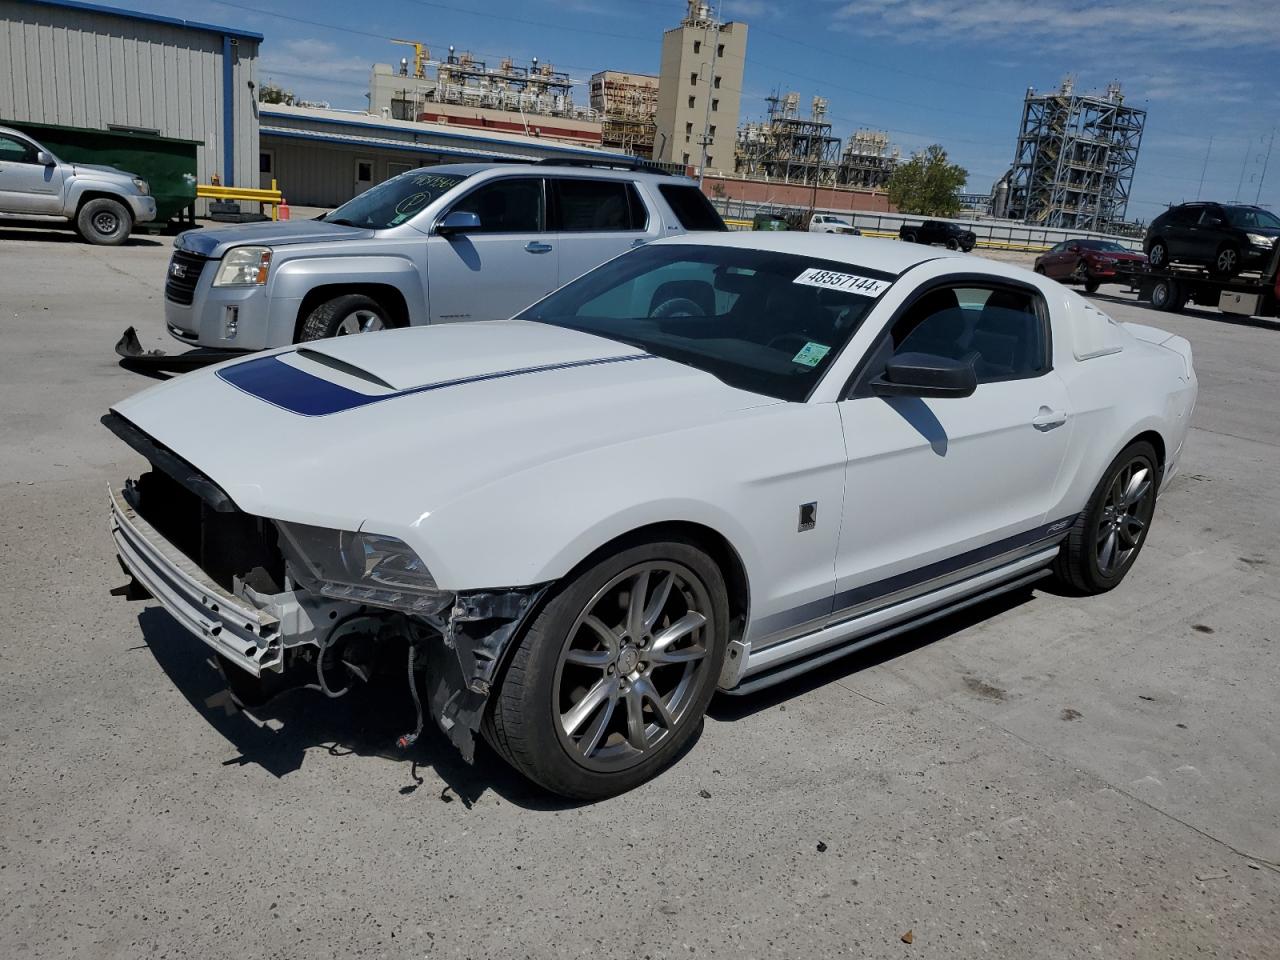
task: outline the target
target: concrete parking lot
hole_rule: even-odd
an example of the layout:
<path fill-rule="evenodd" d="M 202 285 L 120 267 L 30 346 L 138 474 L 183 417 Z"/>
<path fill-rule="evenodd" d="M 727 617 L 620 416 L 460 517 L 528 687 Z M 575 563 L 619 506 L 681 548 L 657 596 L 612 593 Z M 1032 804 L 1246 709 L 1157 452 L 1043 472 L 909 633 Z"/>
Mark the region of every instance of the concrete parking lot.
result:
<path fill-rule="evenodd" d="M 1202 390 L 1182 474 L 1161 499 L 1146 551 L 1120 590 L 1084 601 L 1032 590 L 963 613 L 751 699 L 718 698 L 695 746 L 672 770 L 634 793 L 593 805 L 562 804 L 526 785 L 483 748 L 471 768 L 432 730 L 405 756 L 391 744 L 413 721 L 402 685 L 331 703 L 304 691 L 276 704 L 263 728 L 225 710 L 207 651 L 153 604 L 126 602 L 106 523 L 106 491 L 144 463 L 97 423 L 109 405 L 150 383 L 118 366 L 111 348 L 125 326 L 136 325 L 145 346 L 177 349 L 163 337 L 161 289 L 170 240 L 141 238 L 118 250 L 86 246 L 67 232 L 0 226 L 0 652 L 0 750 L 6 770 L 0 790 L 0 957 L 581 957 L 1280 957 L 1280 417 L 1280 325 L 1225 317 L 1210 309 L 1157 315 L 1110 286 L 1096 300 L 1117 319 L 1156 324 L 1192 340 Z"/>

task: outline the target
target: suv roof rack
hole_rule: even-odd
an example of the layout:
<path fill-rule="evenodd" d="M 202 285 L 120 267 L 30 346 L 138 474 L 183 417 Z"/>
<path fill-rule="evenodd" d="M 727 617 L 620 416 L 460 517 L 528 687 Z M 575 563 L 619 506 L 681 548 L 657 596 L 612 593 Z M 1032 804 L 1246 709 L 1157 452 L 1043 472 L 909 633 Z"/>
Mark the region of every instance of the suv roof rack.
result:
<path fill-rule="evenodd" d="M 621 157 L 617 160 L 608 159 L 594 160 L 596 159 L 558 158 L 550 157 L 534 161 L 538 165 L 546 165 L 610 169 L 666 174 L 670 173 L 657 163 L 636 158 L 628 157 Z"/>

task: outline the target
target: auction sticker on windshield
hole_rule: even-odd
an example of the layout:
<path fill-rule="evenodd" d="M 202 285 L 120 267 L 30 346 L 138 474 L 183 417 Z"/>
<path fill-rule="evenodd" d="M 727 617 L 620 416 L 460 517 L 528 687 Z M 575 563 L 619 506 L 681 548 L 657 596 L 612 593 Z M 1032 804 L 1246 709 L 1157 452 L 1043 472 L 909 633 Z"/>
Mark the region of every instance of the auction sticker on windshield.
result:
<path fill-rule="evenodd" d="M 869 297 L 877 297 L 892 285 L 890 281 L 814 268 L 808 268 L 795 278 L 794 283 L 843 291 Z"/>

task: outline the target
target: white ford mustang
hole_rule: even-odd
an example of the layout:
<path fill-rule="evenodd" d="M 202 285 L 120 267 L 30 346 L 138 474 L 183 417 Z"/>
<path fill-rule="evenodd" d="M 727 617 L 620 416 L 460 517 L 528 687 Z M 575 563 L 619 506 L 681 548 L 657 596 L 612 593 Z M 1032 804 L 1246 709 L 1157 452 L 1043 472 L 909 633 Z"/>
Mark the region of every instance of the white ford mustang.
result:
<path fill-rule="evenodd" d="M 111 524 L 120 555 L 138 585 L 218 654 L 234 694 L 246 705 L 300 683 L 337 695 L 369 675 L 390 652 L 407 659 L 414 700 L 423 673 L 430 714 L 469 758 L 477 730 L 522 773 L 555 792 L 582 798 L 619 793 L 655 775 L 692 736 L 714 691 L 752 692 L 959 607 L 1051 575 L 1076 592 L 1101 592 L 1119 584 L 1143 547 L 1159 490 L 1177 468 L 1198 388 L 1187 341 L 1151 328 L 1115 322 L 1065 287 L 1011 266 L 894 242 L 810 234 L 744 233 L 667 239 L 633 251 L 579 278 L 509 321 L 433 326 L 323 341 L 230 362 L 156 386 L 114 407 L 103 421 L 153 465 L 113 497 Z"/>

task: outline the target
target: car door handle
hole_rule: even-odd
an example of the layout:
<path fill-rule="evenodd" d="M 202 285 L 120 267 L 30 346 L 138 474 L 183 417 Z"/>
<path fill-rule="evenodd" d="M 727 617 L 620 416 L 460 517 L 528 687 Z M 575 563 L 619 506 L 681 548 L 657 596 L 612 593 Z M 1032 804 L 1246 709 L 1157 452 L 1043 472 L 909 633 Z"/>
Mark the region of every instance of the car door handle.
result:
<path fill-rule="evenodd" d="M 527 252 L 538 254 L 551 252 L 553 248 L 552 245 L 536 241 L 529 241 L 524 248 Z"/>
<path fill-rule="evenodd" d="M 1038 431 L 1048 431 L 1065 423 L 1068 415 L 1062 411 L 1056 411 L 1046 406 L 1041 406 L 1038 415 L 1032 420 L 1032 424 Z"/>

